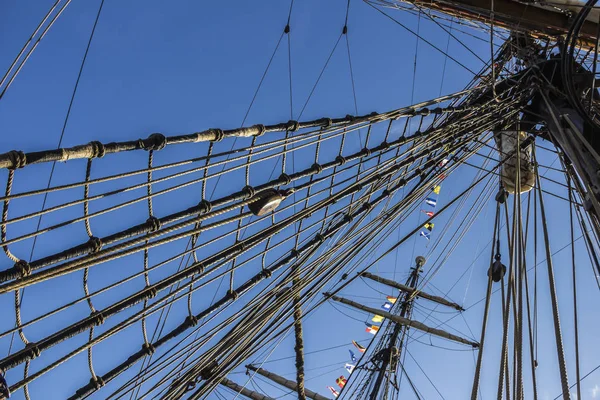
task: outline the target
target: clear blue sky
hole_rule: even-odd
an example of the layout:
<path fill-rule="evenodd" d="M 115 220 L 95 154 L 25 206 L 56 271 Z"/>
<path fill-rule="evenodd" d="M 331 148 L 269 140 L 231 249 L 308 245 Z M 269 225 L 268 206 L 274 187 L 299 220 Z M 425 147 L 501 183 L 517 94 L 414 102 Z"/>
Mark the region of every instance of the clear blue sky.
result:
<path fill-rule="evenodd" d="M 241 125 L 259 81 L 287 21 L 290 2 L 281 0 L 212 2 L 140 0 L 121 2 L 106 0 L 61 145 L 70 146 L 96 140 L 106 142 L 144 137 L 153 132 L 172 134 L 196 132 L 212 127 L 233 128 Z M 460 90 L 472 79 L 472 74 L 415 36 L 359 0 L 351 0 L 348 22 L 348 34 L 359 114 L 393 109 Z M 39 46 L 0 103 L 0 152 L 16 149 L 31 151 L 56 147 L 85 47 L 100 1 L 73 1 Z M 293 119 L 299 115 L 343 27 L 346 10 L 346 0 L 307 0 L 294 3 L 291 20 Z M 335 386 L 335 378 L 344 374 L 351 340 L 368 341 L 372 336 L 364 332 L 366 314 L 326 305 L 305 321 L 306 351 L 335 348 L 306 356 L 307 387 L 328 396 L 327 385 Z M 426 290 L 444 294 L 467 307 L 484 297 L 494 206 L 492 197 L 459 247 L 445 262 Z M 409 350 L 447 399 L 464 399 L 470 391 L 475 353 L 468 351 L 448 351 L 430 346 L 430 337 L 417 335 Z M 355 113 L 346 42 L 342 39 L 302 115 L 302 119 L 342 116 Z M 54 0 L 21 1 L 6 0 L 0 4 L 0 73 L 5 71 Z M 245 124 L 285 122 L 290 119 L 287 39 L 283 39 Z M 583 374 L 599 363 L 597 292 L 583 242 L 577 241 L 580 294 L 581 369 Z M 540 399 L 552 399 L 560 392 L 544 263 L 539 268 L 539 355 L 538 382 Z M 80 274 L 28 289 L 22 310 L 25 321 L 82 294 Z M 89 378 L 84 354 L 30 386 L 33 399 L 64 399 Z M 477 72 L 483 63 L 427 18 L 390 10 L 386 11 L 439 48 L 445 49 L 465 66 Z M 568 248 L 554 258 L 571 382 L 574 382 L 570 255 Z M 483 399 L 495 398 L 501 332 L 499 294 L 494 295 L 482 379 Z M 374 272 L 403 281 L 417 254 L 428 254 L 427 241 L 417 237 L 375 266 Z M 138 325 L 94 352 L 96 372 L 103 374 L 142 343 Z M 568 209 L 563 200 L 546 197 L 553 249 L 558 250 L 568 243 Z M 145 220 L 147 211 L 142 204 L 93 222 L 94 233 L 99 237 Z M 85 239 L 82 223 L 37 242 L 34 259 Z M 348 297 L 378 307 L 387 294 L 395 294 L 388 288 L 358 282 L 343 292 Z M 139 269 L 141 257 L 116 262 L 91 273 L 90 286 L 97 288 L 129 273 L 126 267 L 135 260 Z M 43 187 L 48 179 L 49 164 L 18 171 L 14 192 Z M 445 181 L 437 204 L 442 205 L 470 183 L 476 171 L 464 166 Z M 293 345 L 291 336 L 279 346 L 270 359 L 286 358 L 263 366 L 293 380 Z M 198 188 L 155 201 L 156 215 L 163 215 L 197 203 Z M 465 336 L 479 338 L 482 303 L 447 324 Z M 88 314 L 87 305 L 83 304 L 53 322 L 25 329 L 30 340 L 39 339 L 63 324 Z M 77 164 L 57 164 L 53 185 L 83 179 L 85 161 Z M 145 166 L 146 153 L 130 155 L 123 164 L 102 160 L 101 175 Z M 406 367 L 426 400 L 440 397 L 409 356 Z M 199 146 L 157 153 L 157 164 L 205 154 L 205 147 Z M 0 297 L 0 331 L 14 326 L 13 295 Z M 489 59 L 489 43 L 455 32 L 462 42 L 484 60 Z M 584 398 L 600 397 L 600 372 L 583 381 Z M 39 210 L 42 198 L 14 206 L 14 216 Z M 33 229 L 34 221 L 10 228 L 9 238 Z M 11 247 L 21 257 L 29 256 L 31 240 Z M 67 347 L 58 346 L 39 359 L 40 364 L 65 352 Z M 176 244 L 152 253 L 161 261 L 178 248 Z M 273 397 L 287 393 L 261 382 L 259 386 Z M 431 326 L 454 316 L 437 309 Z M 423 214 L 415 214 L 400 231 L 411 231 Z M 215 197 L 235 190 L 225 181 L 215 190 Z M 8 372 L 8 380 L 13 383 L 22 377 L 22 367 Z M 448 220 L 447 216 L 436 222 L 432 244 Z M 421 301 L 416 317 L 422 319 L 432 305 Z M 72 198 L 50 195 L 47 205 L 55 205 Z M 7 354 L 11 336 L 0 338 L 0 351 Z M 459 346 L 433 338 L 433 345 L 465 350 Z M 212 290 L 195 303 L 199 310 L 213 296 Z M 245 383 L 242 367 L 230 376 L 238 382 Z M 549 166 L 555 159 L 540 151 L 540 162 Z M 566 196 L 565 189 L 547 184 L 547 190 Z M 111 297 L 95 299 L 98 309 L 110 303 Z M 401 393 L 404 399 L 414 398 L 406 384 Z M 80 335 L 70 343 L 84 344 L 87 335 Z M 51 216 L 41 222 L 44 227 L 58 221 Z M 0 262 L 0 270 L 13 265 L 7 258 Z M 382 249 L 396 240 L 396 233 L 382 244 Z M 544 258 L 540 239 L 537 261 Z M 427 258 L 434 259 L 442 252 L 440 247 Z M 260 170 L 256 176 L 265 179 L 269 172 Z M 546 176 L 561 180 L 560 174 L 551 172 Z M 82 215 L 79 209 L 61 217 Z M 138 281 L 127 288 L 139 288 L 144 282 Z M 7 182 L 4 173 L 0 178 L 0 188 Z M 450 290 L 459 276 L 467 270 L 463 278 Z M 356 136 L 348 146 L 359 146 Z M 526 261 L 533 266 L 532 252 Z M 34 360 L 31 371 L 40 369 Z M 23 399 L 22 390 L 13 397 Z M 92 398 L 104 398 L 101 391 Z M 418 46 L 414 76 L 415 51 Z"/>

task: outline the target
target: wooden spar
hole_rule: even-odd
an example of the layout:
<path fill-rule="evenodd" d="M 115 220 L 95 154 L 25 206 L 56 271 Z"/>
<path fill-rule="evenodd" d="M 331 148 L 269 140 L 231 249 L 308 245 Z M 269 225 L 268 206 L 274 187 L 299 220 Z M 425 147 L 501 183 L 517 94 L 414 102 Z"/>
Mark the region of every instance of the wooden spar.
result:
<path fill-rule="evenodd" d="M 525 30 L 537 32 L 544 36 L 556 37 L 567 33 L 571 25 L 571 19 L 563 13 L 544 8 L 537 7 L 520 2 L 509 0 L 494 0 L 494 24 L 508 29 Z M 486 23 L 490 23 L 491 0 L 471 0 L 433 1 L 422 1 L 412 2 L 420 7 L 432 9 L 447 14 L 467 19 Z M 597 24 L 587 20 L 580 31 L 582 35 L 589 39 L 595 38 L 596 34 Z"/>
<path fill-rule="evenodd" d="M 568 32 L 572 21 L 566 14 L 545 8 L 538 7 L 522 2 L 507 0 L 493 0 L 494 24 L 503 28 L 510 30 L 526 31 L 535 36 L 556 39 Z M 491 6 L 492 0 L 456 0 L 448 1 L 431 0 L 427 1 L 408 1 L 409 3 L 463 19 L 486 23 L 490 23 Z M 589 45 L 594 46 L 598 23 L 586 20 L 581 29 L 580 36 Z M 565 9 L 569 5 L 565 4 Z"/>
<path fill-rule="evenodd" d="M 275 382 L 292 390 L 297 391 L 297 383 L 265 370 L 261 368 L 256 367 L 252 365 L 246 365 L 246 368 L 255 372 Z M 328 398 L 310 390 L 305 388 L 305 394 L 307 398 L 314 400 L 330 400 Z"/>
<path fill-rule="evenodd" d="M 225 386 L 234 391 L 250 399 L 255 400 L 274 400 L 273 398 L 266 396 L 256 392 L 250 390 L 226 378 L 223 378 L 220 383 L 221 385 Z"/>
<path fill-rule="evenodd" d="M 401 317 L 384 311 L 369 307 L 363 305 L 350 300 L 326 293 L 325 296 L 329 297 L 333 300 L 343 303 L 362 310 L 373 314 L 380 315 L 398 324 L 409 326 L 414 328 L 446 339 L 451 340 L 468 345 L 470 345 L 475 348 L 479 347 L 478 343 L 447 332 L 442 330 L 430 327 L 420 322 Z"/>
<path fill-rule="evenodd" d="M 377 276 L 367 272 L 364 272 L 360 275 L 375 281 L 397 289 L 406 293 L 410 294 L 414 293 L 416 289 L 394 281 L 384 278 Z M 416 296 L 425 299 L 435 302 L 439 304 L 454 308 L 459 311 L 465 311 L 462 307 L 456 303 L 451 302 L 441 297 L 429 294 L 418 290 Z"/>

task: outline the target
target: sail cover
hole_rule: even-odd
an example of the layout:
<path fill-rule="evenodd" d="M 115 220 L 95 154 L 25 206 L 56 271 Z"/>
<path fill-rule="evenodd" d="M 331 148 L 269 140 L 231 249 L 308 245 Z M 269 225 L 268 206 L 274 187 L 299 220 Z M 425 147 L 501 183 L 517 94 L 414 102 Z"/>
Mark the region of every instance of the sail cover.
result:
<path fill-rule="evenodd" d="M 502 182 L 506 190 L 510 193 L 516 193 L 517 163 L 520 167 L 520 193 L 527 192 L 533 188 L 535 181 L 535 174 L 532 161 L 532 152 L 531 145 L 529 145 L 519 151 L 519 160 L 517 160 L 517 144 L 525 141 L 527 137 L 525 131 L 507 130 L 494 132 L 493 134 L 502 159 L 508 157 L 501 167 L 501 176 Z"/>

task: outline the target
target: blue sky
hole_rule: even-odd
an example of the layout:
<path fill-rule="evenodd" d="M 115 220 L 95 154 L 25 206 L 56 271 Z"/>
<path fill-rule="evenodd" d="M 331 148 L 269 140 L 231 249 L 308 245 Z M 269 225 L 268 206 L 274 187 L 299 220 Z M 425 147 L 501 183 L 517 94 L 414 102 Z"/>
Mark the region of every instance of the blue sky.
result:
<path fill-rule="evenodd" d="M 240 126 L 288 18 L 290 1 L 243 2 L 141 1 L 105 1 L 61 145 L 70 146 L 96 140 L 104 142 L 134 139 L 157 131 L 167 135 L 195 132 L 213 127 L 232 128 Z M 292 117 L 290 103 L 287 38 L 282 41 L 244 125 L 276 123 L 298 117 L 305 105 L 302 120 L 356 113 L 345 38 L 340 42 L 308 103 L 307 99 L 343 28 L 347 1 L 295 1 L 291 15 Z M 359 0 L 351 0 L 348 21 L 348 37 L 359 114 L 398 108 L 462 89 L 473 75 L 435 49 Z M 27 151 L 56 148 L 82 56 L 100 3 L 96 1 L 74 1 L 40 44 L 0 103 L 0 151 L 15 149 Z M 468 311 L 448 322 L 450 328 L 470 337 L 479 338 L 482 303 L 469 308 L 484 296 L 494 205 L 492 196 L 459 246 L 445 262 L 426 290 L 464 304 Z M 305 321 L 306 351 L 332 349 L 306 355 L 307 387 L 327 396 L 327 385 L 335 386 L 335 378 L 344 374 L 351 340 L 368 341 L 372 337 L 363 330 L 369 315 L 326 304 Z M 408 356 L 406 368 L 426 399 L 440 398 L 416 364 L 421 365 L 446 399 L 465 398 L 470 391 L 475 352 L 445 351 L 429 344 L 465 350 L 453 344 L 423 337 L 408 347 L 416 362 Z M 53 1 L 43 0 L 29 3 L 7 0 L 0 5 L 0 71 L 5 71 Z M 598 294 L 583 241 L 576 242 L 579 283 L 580 341 L 582 374 L 594 368 L 600 358 L 600 350 L 596 344 Z M 539 264 L 539 349 L 538 386 L 541 399 L 552 399 L 560 393 L 545 267 Z M 22 308 L 25 321 L 81 295 L 81 275 L 65 277 L 29 288 Z M 29 387 L 33 398 L 64 399 L 90 377 L 82 354 Z M 443 50 L 476 72 L 483 63 L 427 18 L 390 10 L 386 12 Z M 574 382 L 570 255 L 568 248 L 554 257 L 570 380 Z M 416 237 L 377 264 L 372 272 L 404 281 L 417 253 L 434 260 L 441 252 L 439 248 L 430 255 L 426 240 Z M 483 399 L 495 397 L 501 330 L 498 292 L 493 299 L 482 378 Z M 94 353 L 97 373 L 103 374 L 141 344 L 140 326 L 135 326 Z M 100 237 L 147 219 L 146 205 L 140 204 L 93 221 L 93 232 Z M 568 243 L 568 209 L 563 200 L 546 197 L 552 250 L 556 251 Z M 82 223 L 38 240 L 34 259 L 86 239 Z M 91 272 L 90 283 L 92 290 L 129 274 L 129 263 L 140 269 L 141 256 L 109 264 Z M 94 177 L 145 167 L 146 152 L 97 161 Z M 199 189 L 194 187 L 155 200 L 155 215 L 163 215 L 197 203 Z M 293 340 L 288 336 L 263 366 L 293 379 Z M 17 171 L 14 193 L 44 186 L 50 173 L 50 165 L 40 165 Z M 438 203 L 441 207 L 471 182 L 477 170 L 464 166 L 444 181 Z M 342 292 L 346 296 L 377 307 L 392 289 L 358 282 Z M 24 330 L 31 340 L 43 337 L 58 326 L 89 313 L 84 303 L 65 314 Z M 52 183 L 59 184 L 83 179 L 85 161 L 57 164 Z M 157 165 L 205 154 L 205 144 L 167 150 L 156 155 Z M 470 31 L 486 40 L 455 33 L 468 48 L 485 60 L 490 58 L 486 34 Z M 0 297 L 2 331 L 13 327 L 12 295 Z M 583 383 L 583 398 L 599 398 L 600 373 L 591 374 Z M 30 201 L 14 203 L 11 213 L 19 215 L 41 209 L 40 195 Z M 94 300 L 98 308 L 144 284 L 140 279 L 112 294 Z M 60 345 L 32 363 L 32 371 L 68 349 Z M 82 213 L 79 209 L 42 219 L 42 227 Z M 214 189 L 214 198 L 229 193 L 239 186 L 225 179 Z M 156 251 L 154 262 L 165 259 L 183 245 L 178 242 Z M 398 234 L 410 232 L 424 216 L 419 212 L 409 217 Z M 9 238 L 35 228 L 35 220 L 9 228 Z M 81 193 L 48 195 L 48 206 L 81 196 Z M 252 173 L 255 184 L 268 179 L 271 164 Z M 10 248 L 17 254 L 28 255 L 33 243 L 27 240 Z M 215 290 L 209 288 L 207 295 L 196 296 L 196 308 L 209 303 Z M 272 396 L 283 396 L 286 392 L 259 382 L 260 387 Z M 540 163 L 547 166 L 555 162 L 552 154 L 540 151 Z M 423 318 L 433 306 L 422 301 L 415 317 Z M 451 223 L 446 215 L 436 222 L 432 244 L 439 229 Z M 566 197 L 564 188 L 544 182 L 545 189 Z M 8 381 L 15 381 L 22 375 L 22 367 L 8 373 Z M 347 149 L 359 149 L 361 139 L 354 134 Z M 154 280 L 173 272 L 176 265 L 150 276 Z M 9 336 L 0 338 L 0 351 L 8 353 Z M 397 238 L 396 232 L 380 243 L 383 250 Z M 243 367 L 230 376 L 243 385 Z M 432 313 L 439 323 L 455 314 Z M 84 344 L 87 335 L 80 335 L 69 344 Z M 544 259 L 541 238 L 538 243 L 538 262 Z M 401 394 L 409 400 L 413 396 L 406 384 Z M 547 176 L 562 181 L 560 174 L 551 170 Z M 299 157 L 297 168 L 313 161 Z M 466 206 L 457 219 L 469 217 Z M 222 142 L 217 149 L 227 150 L 231 144 Z M 533 266 L 534 256 L 531 251 L 526 262 Z M 13 265 L 5 258 L 0 269 Z M 335 154 L 328 148 L 322 157 Z M 186 316 L 182 308 L 173 314 Z M 133 377 L 136 366 L 125 375 Z M 101 391 L 92 398 L 104 398 Z M 14 397 L 24 398 L 21 390 Z M 7 181 L 3 173 L 0 186 Z"/>

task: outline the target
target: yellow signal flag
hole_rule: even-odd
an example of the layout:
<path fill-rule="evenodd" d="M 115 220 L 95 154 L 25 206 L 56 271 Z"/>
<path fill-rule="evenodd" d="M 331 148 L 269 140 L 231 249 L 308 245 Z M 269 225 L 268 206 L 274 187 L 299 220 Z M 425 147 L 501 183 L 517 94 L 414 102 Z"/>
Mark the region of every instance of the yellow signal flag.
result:
<path fill-rule="evenodd" d="M 384 317 L 379 315 L 374 315 L 372 319 L 372 322 L 378 323 L 383 321 L 384 319 Z"/>
<path fill-rule="evenodd" d="M 434 187 L 433 190 L 434 193 L 439 195 L 441 188 L 442 187 L 438 185 Z"/>
<path fill-rule="evenodd" d="M 390 296 L 386 296 L 388 302 L 392 303 L 393 305 L 396 302 L 397 298 L 395 297 Z"/>
<path fill-rule="evenodd" d="M 432 223 L 428 222 L 430 223 L 425 223 L 423 227 L 428 230 L 431 231 L 432 231 L 434 227 L 434 223 Z"/>

